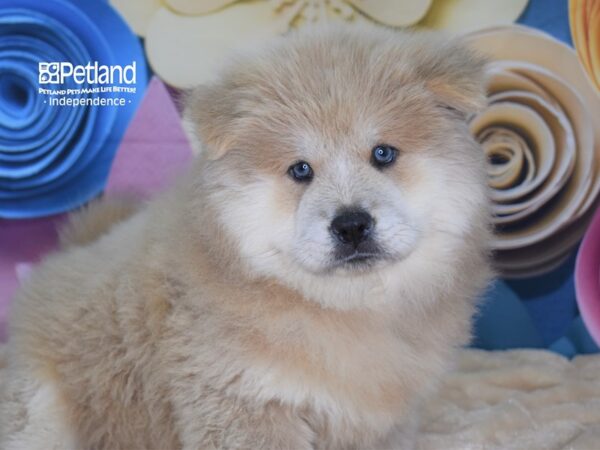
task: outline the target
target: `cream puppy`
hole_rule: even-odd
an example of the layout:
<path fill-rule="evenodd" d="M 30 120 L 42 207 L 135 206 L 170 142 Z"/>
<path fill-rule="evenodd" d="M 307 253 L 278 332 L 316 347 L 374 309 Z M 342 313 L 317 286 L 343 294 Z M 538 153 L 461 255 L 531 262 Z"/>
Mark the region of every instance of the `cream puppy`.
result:
<path fill-rule="evenodd" d="M 468 341 L 473 299 L 489 278 L 487 249 L 489 215 L 483 154 L 469 134 L 465 119 L 484 102 L 482 60 L 453 40 L 443 37 L 370 28 L 318 28 L 281 38 L 260 51 L 232 62 L 214 84 L 197 88 L 188 98 L 186 116 L 204 150 L 189 172 L 171 191 L 111 227 L 112 220 L 127 216 L 127 208 L 92 210 L 69 230 L 71 244 L 64 252 L 51 256 L 30 276 L 15 300 L 10 332 L 9 369 L 0 404 L 2 450 L 100 449 L 370 449 L 411 448 L 420 405 L 451 363 L 456 348 Z"/>

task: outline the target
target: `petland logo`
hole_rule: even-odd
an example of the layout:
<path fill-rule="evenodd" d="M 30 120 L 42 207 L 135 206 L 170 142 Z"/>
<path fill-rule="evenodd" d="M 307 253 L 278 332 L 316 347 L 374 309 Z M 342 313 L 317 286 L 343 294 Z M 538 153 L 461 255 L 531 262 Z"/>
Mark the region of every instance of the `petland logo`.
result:
<path fill-rule="evenodd" d="M 46 97 L 45 103 L 51 106 L 67 106 L 71 107 L 92 106 L 125 106 L 133 101 L 126 96 L 136 94 L 136 62 L 134 61 L 130 64 L 125 66 L 117 65 L 100 65 L 96 62 L 90 62 L 86 65 L 74 65 L 68 62 L 39 62 L 38 85 L 38 93 Z"/>
<path fill-rule="evenodd" d="M 68 62 L 39 62 L 39 84 L 62 84 L 70 78 L 77 84 L 91 84 L 102 85 L 125 84 L 130 85 L 136 83 L 136 62 L 134 61 L 129 65 L 124 66 L 118 65 L 99 65 L 97 61 L 93 63 L 91 61 L 86 65 L 74 65 Z"/>

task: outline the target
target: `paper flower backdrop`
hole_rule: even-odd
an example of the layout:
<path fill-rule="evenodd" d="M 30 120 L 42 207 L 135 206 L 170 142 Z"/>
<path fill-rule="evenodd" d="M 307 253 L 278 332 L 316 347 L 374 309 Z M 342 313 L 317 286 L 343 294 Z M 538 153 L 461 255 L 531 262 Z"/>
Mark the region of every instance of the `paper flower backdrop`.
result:
<path fill-rule="evenodd" d="M 527 0 L 505 0 L 501 2 L 491 0 L 244 0 L 110 0 L 131 24 L 138 34 L 146 37 L 146 47 L 149 60 L 154 70 L 167 82 L 173 86 L 183 88 L 211 79 L 224 56 L 233 48 L 243 45 L 249 46 L 258 40 L 284 33 L 292 28 L 327 18 L 333 20 L 370 21 L 384 25 L 398 27 L 418 24 L 432 28 L 464 32 L 492 25 L 512 23 L 521 13 L 527 4 Z"/>
<path fill-rule="evenodd" d="M 591 81 L 600 92 L 600 3 L 596 0 L 570 0 L 569 7 L 569 19 L 572 37 L 578 55 Z"/>
<path fill-rule="evenodd" d="M 541 32 L 520 26 L 494 28 L 468 35 L 467 40 L 473 47 L 490 56 L 493 61 L 490 68 L 489 103 L 488 108 L 470 122 L 471 130 L 481 143 L 489 159 L 489 170 L 497 232 L 493 243 L 498 267 L 506 277 L 521 277 L 547 272 L 562 262 L 582 236 L 600 187 L 600 122 L 594 119 L 600 117 L 600 100 L 577 63 L 575 51 Z"/>
<path fill-rule="evenodd" d="M 144 91 L 147 76 L 141 46 L 126 24 L 106 2 L 69 0 L 0 0 L 0 217 L 17 218 L 42 216 L 73 209 L 102 191 L 116 147 Z M 129 103 L 119 107 L 69 106 L 51 106 L 43 100 L 49 98 L 38 93 L 38 62 L 68 62 L 74 65 L 87 65 L 90 61 L 105 65 L 127 65 L 137 61 L 137 93 L 128 96 Z M 54 89 L 90 88 L 90 83 L 76 84 L 71 77 L 60 83 L 45 84 L 43 88 Z M 78 99 L 98 94 L 73 94 Z M 105 93 L 103 97 L 114 97 L 116 93 Z"/>

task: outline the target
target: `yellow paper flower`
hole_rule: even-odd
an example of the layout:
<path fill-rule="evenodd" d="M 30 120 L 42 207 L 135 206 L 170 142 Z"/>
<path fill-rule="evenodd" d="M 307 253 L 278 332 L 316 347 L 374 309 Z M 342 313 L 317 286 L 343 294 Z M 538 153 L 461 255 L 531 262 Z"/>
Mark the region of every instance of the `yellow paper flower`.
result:
<path fill-rule="evenodd" d="M 494 246 L 498 268 L 507 276 L 526 276 L 546 272 L 561 263 L 580 239 L 592 212 L 592 207 L 600 188 L 600 123 L 592 118 L 600 117 L 600 100 L 578 64 L 574 50 L 544 33 L 522 26 L 493 28 L 467 35 L 467 43 L 491 57 L 488 107 L 471 121 L 470 126 L 488 156 L 490 181 L 497 229 Z"/>
<path fill-rule="evenodd" d="M 258 40 L 285 33 L 292 28 L 300 27 L 307 23 L 324 20 L 369 21 L 387 26 L 400 27 L 419 24 L 431 28 L 465 32 L 493 25 L 512 23 L 522 12 L 528 0 L 404 0 L 111 0 L 112 4 L 120 11 L 138 34 L 145 37 L 148 58 L 154 70 L 169 84 L 182 88 L 205 81 L 213 76 L 222 59 L 233 49 L 241 45 L 250 46 Z"/>
<path fill-rule="evenodd" d="M 596 0 L 570 0 L 569 9 L 569 18 L 572 37 L 579 58 L 587 73 L 595 87 L 600 90 L 600 2 Z"/>

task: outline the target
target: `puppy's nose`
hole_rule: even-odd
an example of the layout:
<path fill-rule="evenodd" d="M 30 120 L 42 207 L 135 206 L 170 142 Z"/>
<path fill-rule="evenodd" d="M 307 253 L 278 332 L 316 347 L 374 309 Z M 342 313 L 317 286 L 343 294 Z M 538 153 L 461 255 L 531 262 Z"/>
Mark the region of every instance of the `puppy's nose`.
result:
<path fill-rule="evenodd" d="M 374 223 L 373 219 L 370 214 L 362 210 L 347 210 L 335 217 L 331 223 L 331 232 L 336 239 L 342 243 L 347 244 L 351 244 L 356 248 L 362 242 L 368 239 L 373 229 Z"/>

